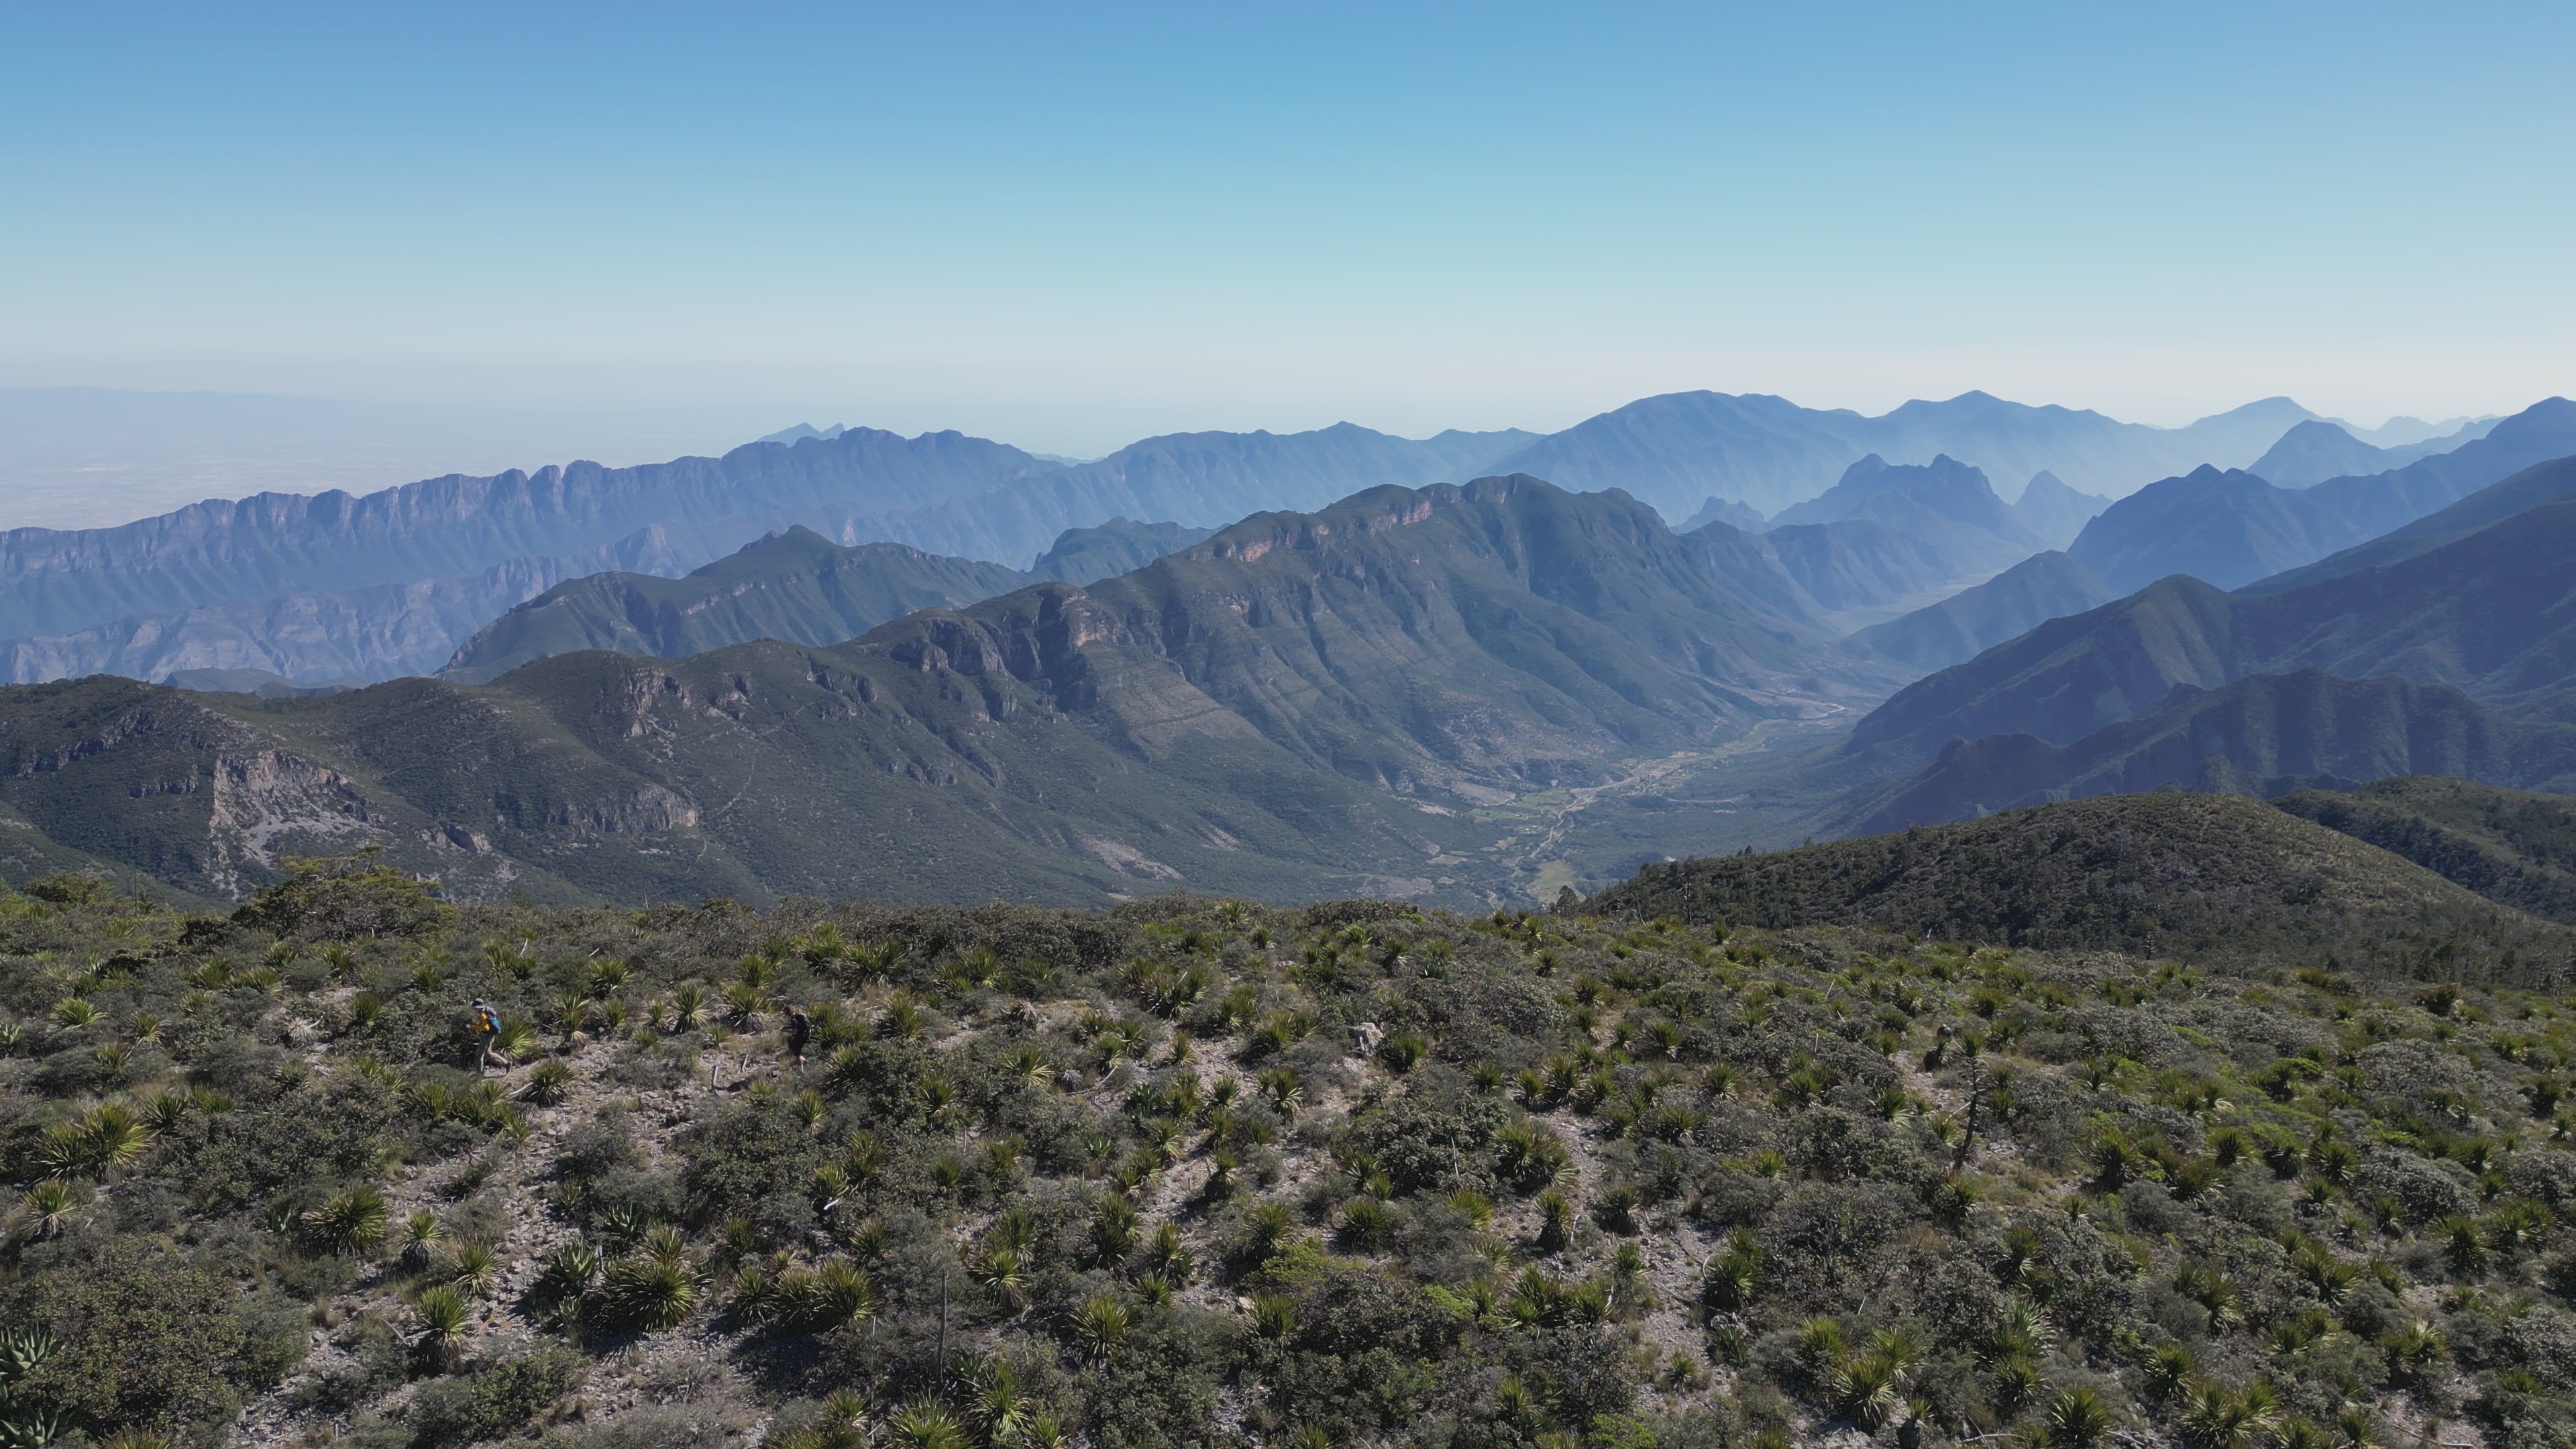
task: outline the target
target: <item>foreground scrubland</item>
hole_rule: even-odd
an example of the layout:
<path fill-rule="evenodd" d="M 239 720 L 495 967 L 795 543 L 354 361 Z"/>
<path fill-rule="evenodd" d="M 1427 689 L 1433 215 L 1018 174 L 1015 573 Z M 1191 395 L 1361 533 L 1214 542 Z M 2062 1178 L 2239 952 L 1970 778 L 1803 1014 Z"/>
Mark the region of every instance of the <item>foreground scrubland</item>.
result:
<path fill-rule="evenodd" d="M 1774 1445 L 1868 1438 L 1911 1446 L 2016 1435 L 2046 1445 L 2567 1444 L 2576 1434 L 2576 1169 L 2567 1081 L 2576 1023 L 2560 997 L 2241 963 L 2218 971 L 2101 952 L 2037 952 L 1843 929 L 1756 930 L 1522 913 L 1470 919 L 1366 901 L 1281 910 L 1178 897 L 1094 912 L 823 905 L 585 910 L 446 907 L 408 877 L 358 860 L 305 870 L 232 917 L 187 917 L 70 877 L 0 899 L 0 1168 L 13 1186 L 0 1295 L 0 1444 L 307 1443 L 426 1449 L 537 1435 L 564 1449 L 906 1445 Z M 506 1023 L 487 1073 L 467 1004 L 481 997 Z M 790 1007 L 812 1023 L 801 1064 L 789 1056 Z"/>

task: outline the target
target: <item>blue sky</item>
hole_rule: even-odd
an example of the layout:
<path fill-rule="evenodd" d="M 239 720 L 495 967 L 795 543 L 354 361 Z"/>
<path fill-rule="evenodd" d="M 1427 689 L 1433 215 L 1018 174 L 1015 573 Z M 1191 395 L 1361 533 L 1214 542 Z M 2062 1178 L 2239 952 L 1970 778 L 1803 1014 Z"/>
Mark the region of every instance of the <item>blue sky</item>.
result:
<path fill-rule="evenodd" d="M 1704 386 L 1870 409 L 1974 387 L 2167 423 L 2273 392 L 2356 418 L 2501 410 L 2576 384 L 2576 6 L 2554 5 L 1034 6 L 10 5 L 0 17 L 0 380 L 549 406 L 774 405 L 781 418 L 963 428 L 1070 453 L 1186 427 L 1558 426 L 1640 394 Z"/>

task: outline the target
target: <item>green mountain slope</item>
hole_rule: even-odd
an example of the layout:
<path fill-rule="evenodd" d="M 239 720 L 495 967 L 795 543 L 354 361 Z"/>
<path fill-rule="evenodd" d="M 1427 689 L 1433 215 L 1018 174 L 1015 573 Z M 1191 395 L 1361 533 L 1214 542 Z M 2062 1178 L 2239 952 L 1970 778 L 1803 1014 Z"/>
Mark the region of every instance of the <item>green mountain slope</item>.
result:
<path fill-rule="evenodd" d="M 1773 929 L 1812 924 L 1863 926 L 1945 940 L 1984 940 L 2032 947 L 2108 949 L 2195 961 L 2281 960 L 2386 975 L 2546 984 L 2576 979 L 2576 931 L 2500 906 L 2389 852 L 2246 798 L 2165 792 L 2053 804 L 1985 818 L 1772 853 L 1647 865 L 1634 879 L 1592 897 L 1582 909 L 1620 919 L 1736 923 Z"/>
<path fill-rule="evenodd" d="M 2500 784 L 2562 787 L 2576 783 L 2576 727 L 2517 723 L 2455 690 L 2385 677 L 2355 681 L 2306 669 L 2285 675 L 2256 674 L 2212 691 L 2183 685 L 2160 706 L 2062 747 L 2020 733 L 1953 741 L 1928 767 L 1870 798 L 1860 832 L 1968 818 L 2016 806 L 2178 785 L 2267 796 L 2308 784 L 2347 784 L 2405 775 L 2444 775 Z"/>
<path fill-rule="evenodd" d="M 2436 776 L 2387 779 L 2350 792 L 2304 791 L 2273 801 L 2276 807 L 2404 857 L 2486 897 L 2554 921 L 2576 924 L 2576 800 L 2564 794 L 2526 792 Z"/>
<path fill-rule="evenodd" d="M 1767 610 L 1730 581 L 1721 541 L 1677 539 L 1642 504 L 1517 478 L 1365 493 L 1314 515 L 1262 514 L 1181 553 L 1086 590 L 1050 582 L 956 610 L 925 610 L 829 649 L 764 641 L 668 661 L 591 651 L 546 658 L 482 687 L 415 679 L 312 700 L 193 695 L 104 679 L 0 691 L 0 799 L 57 842 L 218 897 L 273 878 L 280 857 L 369 843 L 468 892 L 642 899 L 800 892 L 914 899 L 1088 902 L 1177 886 L 1273 898 L 1361 891 L 1483 899 L 1509 882 L 1464 878 L 1460 849 L 1493 836 L 1474 812 L 1526 790 L 1605 779 L 1622 761 L 1732 738 L 1754 722 L 1830 707 L 1831 693 L 1876 687 L 1865 669 L 1816 674 L 1821 637 Z"/>

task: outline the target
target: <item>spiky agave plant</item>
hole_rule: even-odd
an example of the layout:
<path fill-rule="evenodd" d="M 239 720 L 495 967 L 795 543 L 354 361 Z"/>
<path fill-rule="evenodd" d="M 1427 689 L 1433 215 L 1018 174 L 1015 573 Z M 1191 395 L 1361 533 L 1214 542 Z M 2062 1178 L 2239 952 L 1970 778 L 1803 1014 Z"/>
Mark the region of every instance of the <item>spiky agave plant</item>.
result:
<path fill-rule="evenodd" d="M 471 1307 L 463 1292 L 451 1284 L 439 1284 L 423 1290 L 415 1301 L 412 1337 L 413 1346 L 425 1361 L 442 1368 L 453 1361 L 471 1318 Z"/>
<path fill-rule="evenodd" d="M 549 1107 L 558 1105 L 568 1097 L 574 1074 L 570 1066 L 561 1060 L 546 1060 L 531 1069 L 521 1089 L 522 1098 L 536 1105 Z"/>
<path fill-rule="evenodd" d="M 373 1250 L 385 1237 L 389 1219 L 388 1206 L 382 1194 L 371 1186 L 361 1184 L 333 1196 L 303 1215 L 301 1225 L 305 1239 L 324 1253 L 356 1256 Z"/>
<path fill-rule="evenodd" d="M 2078 1386 L 2056 1395 L 2046 1408 L 2042 1421 L 2042 1434 L 2049 1449 L 2094 1449 L 2108 1437 L 2114 1422 L 2109 1406 L 2090 1387 Z"/>
<path fill-rule="evenodd" d="M 966 1425 L 944 1406 L 926 1399 L 908 1404 L 889 1419 L 886 1428 L 890 1441 L 903 1449 L 971 1449 L 972 1438 Z"/>
<path fill-rule="evenodd" d="M 697 1308 L 701 1291 L 695 1274 L 685 1261 L 660 1259 L 648 1254 L 621 1260 L 605 1270 L 598 1295 L 602 1319 L 610 1326 L 644 1332 L 666 1331 L 685 1321 Z"/>
<path fill-rule="evenodd" d="M 57 1178 L 39 1181 L 28 1189 L 21 1204 L 25 1232 L 38 1239 L 49 1239 L 59 1235 L 70 1226 L 84 1201 L 83 1195 L 75 1185 L 65 1180 Z"/>

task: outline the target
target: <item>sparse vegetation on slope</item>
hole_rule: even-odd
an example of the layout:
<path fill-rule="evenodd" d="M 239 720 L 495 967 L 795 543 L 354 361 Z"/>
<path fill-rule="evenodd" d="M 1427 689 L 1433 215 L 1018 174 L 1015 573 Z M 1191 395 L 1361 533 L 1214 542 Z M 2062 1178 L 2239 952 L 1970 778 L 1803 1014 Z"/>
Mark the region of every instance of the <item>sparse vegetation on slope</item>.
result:
<path fill-rule="evenodd" d="M 1635 878 L 1594 896 L 1587 908 L 1615 917 L 1785 927 L 1833 924 L 2032 947 L 2107 949 L 2205 962 L 2271 961 L 2406 978 L 2562 983 L 2576 976 L 2576 932 L 2497 905 L 2385 851 L 2242 797 L 2170 791 L 2045 805 L 1975 820 L 1774 852 L 1646 865 Z"/>
<path fill-rule="evenodd" d="M 2576 1426 L 2570 1018 L 2559 1001 L 2502 989 L 2393 987 L 2252 963 L 2236 978 L 2116 956 L 1527 914 L 1468 919 L 1363 902 L 1278 911 L 1183 897 L 1089 913 L 831 906 L 565 911 L 472 906 L 455 915 L 362 864 L 312 870 L 234 919 L 182 917 L 78 880 L 0 900 L 1 1160 L 18 1191 L 0 1284 L 0 1413 L 13 1443 L 90 1438 L 437 1449 L 536 1433 L 563 1449 L 856 1449 L 862 1445 L 1776 1446 L 1848 1431 L 1912 1444 L 2012 1434 L 2072 1446 L 2143 1428 L 2194 1442 L 2404 1443 L 2465 1418 L 2497 1449 L 2562 1443 Z M 488 1042 L 468 1029 L 475 998 L 502 1023 Z"/>
<path fill-rule="evenodd" d="M 2516 790 L 2438 777 L 2408 777 L 2381 781 L 2351 792 L 2305 791 L 2275 801 L 2277 807 L 2397 854 L 2479 894 L 2545 919 L 2576 925 L 2576 797 Z"/>

